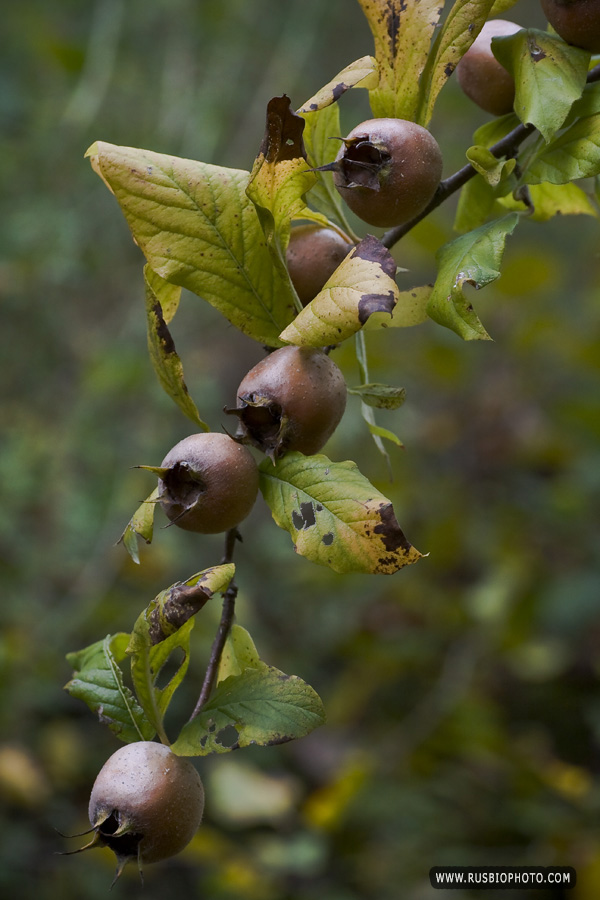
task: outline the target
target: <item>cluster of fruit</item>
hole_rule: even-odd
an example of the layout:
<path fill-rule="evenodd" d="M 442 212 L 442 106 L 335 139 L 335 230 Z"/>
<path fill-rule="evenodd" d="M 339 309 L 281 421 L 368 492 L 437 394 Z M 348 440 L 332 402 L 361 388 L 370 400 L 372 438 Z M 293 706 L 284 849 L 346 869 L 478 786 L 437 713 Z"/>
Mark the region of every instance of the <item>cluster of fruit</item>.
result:
<path fill-rule="evenodd" d="M 159 500 L 170 521 L 183 529 L 200 533 L 215 533 L 232 530 L 250 513 L 258 492 L 259 472 L 249 444 L 275 461 L 289 450 L 311 455 L 319 452 L 339 424 L 346 405 L 346 385 L 342 374 L 325 349 L 287 346 L 273 351 L 247 373 L 238 388 L 236 407 L 225 411 L 239 419 L 234 437 L 221 433 L 202 433 L 189 436 L 172 448 L 160 465 Z M 89 846 L 100 843 L 116 851 L 120 869 L 131 858 L 150 863 L 178 853 L 191 839 L 201 820 L 204 802 L 203 786 L 193 765 L 160 744 L 144 741 L 123 747 L 111 757 L 100 772 L 93 789 L 88 812 L 95 837 Z M 439 187 L 442 170 L 442 152 L 428 129 L 404 119 L 380 118 L 363 121 L 344 138 L 335 162 L 326 168 L 332 169 L 335 186 L 351 210 L 366 223 L 387 229 L 409 221 L 427 209 Z M 515 95 L 514 80 L 492 53 L 492 39 L 520 31 L 517 24 L 500 19 L 488 21 L 455 70 L 460 85 L 469 98 L 495 116 L 512 111 Z M 338 230 L 312 224 L 293 227 L 286 255 L 290 276 L 302 305 L 310 303 L 355 245 Z M 600 52 L 600 5 L 597 0 L 541 0 L 546 17 L 559 35 L 567 42 L 594 52 Z"/>

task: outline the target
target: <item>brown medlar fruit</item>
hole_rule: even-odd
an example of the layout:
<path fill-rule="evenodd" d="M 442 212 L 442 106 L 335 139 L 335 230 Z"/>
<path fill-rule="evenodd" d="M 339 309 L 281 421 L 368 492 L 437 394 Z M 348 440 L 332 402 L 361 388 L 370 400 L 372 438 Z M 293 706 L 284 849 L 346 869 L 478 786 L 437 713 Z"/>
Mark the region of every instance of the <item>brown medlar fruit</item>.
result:
<path fill-rule="evenodd" d="M 334 229 L 315 224 L 306 224 L 292 228 L 287 251 L 287 264 L 290 277 L 301 302 L 305 306 L 317 295 L 352 248 L 353 244 Z"/>
<path fill-rule="evenodd" d="M 544 13 L 549 22 L 560 37 L 568 43 L 594 53 L 600 53 L 600 0 L 541 0 L 541 5 Z"/>
<path fill-rule="evenodd" d="M 492 51 L 491 42 L 494 37 L 510 35 L 521 30 L 521 26 L 506 20 L 494 19 L 485 23 L 476 39 L 458 63 L 456 73 L 459 85 L 465 94 L 482 109 L 495 116 L 504 115 L 512 111 L 515 97 L 515 84 L 514 79 L 494 55 Z"/>

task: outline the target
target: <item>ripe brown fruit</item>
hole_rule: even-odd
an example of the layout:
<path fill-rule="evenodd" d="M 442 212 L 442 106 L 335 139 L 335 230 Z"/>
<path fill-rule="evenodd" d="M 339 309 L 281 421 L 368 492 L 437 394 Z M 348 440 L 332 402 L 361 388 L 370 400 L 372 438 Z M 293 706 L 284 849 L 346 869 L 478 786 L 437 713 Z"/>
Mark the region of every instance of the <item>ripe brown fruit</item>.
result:
<path fill-rule="evenodd" d="M 457 65 L 456 72 L 459 84 L 466 95 L 481 108 L 495 116 L 504 115 L 512 111 L 515 97 L 515 83 L 513 78 L 500 62 L 495 57 L 492 51 L 491 42 L 494 37 L 511 35 L 522 29 L 518 24 L 503 19 L 494 19 L 485 23 L 476 39 Z"/>
<path fill-rule="evenodd" d="M 568 43 L 594 53 L 600 53 L 600 0 L 541 0 L 541 6 L 546 17 L 558 35 Z"/>
<path fill-rule="evenodd" d="M 89 804 L 89 820 L 96 834 L 92 845 L 107 846 L 115 852 L 118 862 L 117 876 L 128 861 L 136 860 L 140 863 L 153 863 L 179 853 L 190 841 L 200 825 L 204 804 L 204 791 L 200 776 L 190 761 L 176 755 L 165 745 L 149 741 L 142 741 L 123 746 L 112 755 L 100 770 L 92 789 Z"/>
<path fill-rule="evenodd" d="M 306 224 L 292 228 L 287 253 L 287 263 L 290 277 L 301 302 L 305 306 L 317 295 L 354 245 L 332 228 L 327 228 L 317 224 Z"/>
<path fill-rule="evenodd" d="M 238 437 L 257 447 L 274 460 L 287 451 L 296 450 L 308 455 L 315 454 L 321 449 L 337 427 L 345 408 L 347 392 L 344 378 L 338 366 L 322 350 L 306 347 L 286 346 L 271 353 L 247 373 L 238 388 L 236 409 L 227 410 L 239 417 Z"/>
<path fill-rule="evenodd" d="M 393 118 L 370 119 L 355 127 L 345 139 L 333 165 L 335 186 L 351 210 L 365 222 L 378 227 L 387 228 L 409 221 L 425 209 L 437 189 L 442 173 L 442 155 L 436 140 L 428 130 L 410 121 Z"/>
<path fill-rule="evenodd" d="M 250 513 L 258 492 L 258 471 L 256 463 L 250 451 L 227 435 L 219 433 L 202 433 L 192 435 L 182 440 L 171 449 L 160 466 L 168 470 L 158 481 L 160 503 L 171 522 L 186 530 L 206 534 L 217 533 L 231 529 L 244 519 Z"/>

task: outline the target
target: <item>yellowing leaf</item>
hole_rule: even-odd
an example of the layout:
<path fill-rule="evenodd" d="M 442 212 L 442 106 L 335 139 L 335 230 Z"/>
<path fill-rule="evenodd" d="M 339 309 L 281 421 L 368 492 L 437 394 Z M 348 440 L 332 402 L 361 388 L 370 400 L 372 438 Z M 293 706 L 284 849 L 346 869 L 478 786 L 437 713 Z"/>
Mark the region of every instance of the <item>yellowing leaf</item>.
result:
<path fill-rule="evenodd" d="M 419 80 L 427 62 L 431 39 L 443 8 L 443 0 L 369 0 L 359 0 L 374 38 L 375 56 L 379 70 L 379 83 L 370 93 L 370 101 L 374 117 L 397 117 L 415 121 L 419 103 Z"/>
<path fill-rule="evenodd" d="M 137 542 L 137 538 L 138 534 L 147 544 L 151 543 L 153 535 L 154 514 L 159 491 L 156 487 L 151 494 L 142 503 L 126 527 L 120 538 L 118 543 L 123 543 L 130 556 L 136 564 L 140 563 Z"/>
<path fill-rule="evenodd" d="M 529 189 L 533 210 L 529 218 L 534 221 L 546 221 L 556 215 L 574 215 L 583 214 L 598 217 L 598 210 L 590 198 L 578 185 L 571 183 L 557 185 L 546 183 L 531 185 Z M 521 211 L 526 209 L 525 205 L 510 196 L 499 199 L 499 203 L 507 209 Z"/>
<path fill-rule="evenodd" d="M 255 207 L 245 193 L 249 177 L 247 172 L 179 158 L 144 150 L 97 142 L 87 152 L 94 168 L 110 187 L 120 205 L 135 239 L 153 271 L 170 283 L 185 287 L 219 309 L 233 325 L 259 342 L 279 347 L 278 334 L 293 317 L 294 297 L 290 283 L 273 266 Z"/>
<path fill-rule="evenodd" d="M 389 319 L 397 301 L 398 289 L 395 280 L 396 265 L 388 249 L 375 237 L 367 235 L 342 262 L 324 286 L 321 292 L 300 312 L 296 318 L 280 335 L 280 340 L 293 344 L 318 347 L 341 342 L 360 330 L 373 313 L 384 313 Z"/>
<path fill-rule="evenodd" d="M 294 451 L 287 454 L 274 465 L 268 460 L 261 465 L 261 490 L 277 524 L 291 535 L 296 552 L 315 563 L 327 566 L 340 573 L 354 572 L 389 574 L 420 559 L 422 555 L 407 540 L 398 523 L 391 502 L 371 485 L 352 461 L 335 463 L 322 454 L 307 457 Z"/>
<path fill-rule="evenodd" d="M 501 160 L 497 159 L 488 149 L 482 146 L 475 145 L 467 150 L 466 156 L 473 167 L 485 179 L 488 184 L 495 187 L 504 179 L 511 175 L 515 168 L 516 162 L 515 158 Z"/>
<path fill-rule="evenodd" d="M 297 111 L 301 114 L 319 110 L 334 103 L 348 90 L 355 87 L 372 89 L 378 86 L 378 69 L 376 60 L 371 56 L 365 56 L 347 66 L 322 88 Z"/>
<path fill-rule="evenodd" d="M 398 292 L 396 305 L 391 318 L 387 313 L 374 312 L 365 324 L 365 330 L 373 330 L 377 328 L 387 328 L 410 327 L 420 324 L 428 320 L 427 305 L 433 289 L 433 285 L 429 284 Z"/>

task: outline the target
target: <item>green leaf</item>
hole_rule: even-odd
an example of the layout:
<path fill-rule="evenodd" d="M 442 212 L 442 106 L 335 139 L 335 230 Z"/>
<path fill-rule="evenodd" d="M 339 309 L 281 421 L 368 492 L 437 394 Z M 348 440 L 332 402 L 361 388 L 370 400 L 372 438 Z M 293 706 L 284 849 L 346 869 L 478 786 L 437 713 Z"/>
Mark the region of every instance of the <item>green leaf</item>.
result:
<path fill-rule="evenodd" d="M 153 527 L 156 504 L 159 494 L 158 486 L 142 503 L 126 527 L 118 542 L 124 544 L 125 548 L 134 562 L 138 565 L 140 562 L 138 548 L 137 536 L 140 536 L 147 544 L 151 543 L 153 535 Z"/>
<path fill-rule="evenodd" d="M 267 108 L 267 118 L 265 136 L 253 168 L 246 192 L 256 208 L 272 259 L 273 263 L 280 273 L 282 282 L 289 281 L 285 258 L 292 218 L 302 212 L 305 207 L 304 197 L 318 179 L 310 169 L 306 157 L 302 136 L 305 125 L 304 119 L 291 109 L 289 98 L 285 96 L 270 99 Z M 289 284 L 288 294 L 293 290 Z"/>
<path fill-rule="evenodd" d="M 149 355 L 156 374 L 162 387 L 187 417 L 204 431 L 210 431 L 209 426 L 201 419 L 196 406 L 190 395 L 184 379 L 183 368 L 166 321 L 172 319 L 178 304 L 181 291 L 179 286 L 170 284 L 146 265 L 144 270 L 147 322 L 147 334 Z"/>
<path fill-rule="evenodd" d="M 372 407 L 383 409 L 397 409 L 405 402 L 406 394 L 405 388 L 376 383 L 368 383 L 348 389 L 348 393 L 359 396 L 363 402 Z"/>
<path fill-rule="evenodd" d="M 373 313 L 383 313 L 389 320 L 397 300 L 398 292 L 395 280 L 396 264 L 390 253 L 379 240 L 368 234 L 346 257 L 326 283 L 321 291 L 280 335 L 281 340 L 292 344 L 318 347 L 342 342 L 361 329 Z"/>
<path fill-rule="evenodd" d="M 325 715 L 322 703 L 315 690 L 296 676 L 289 676 L 274 668 L 262 664 L 256 667 L 246 668 L 240 675 L 231 675 L 218 685 L 212 697 L 197 716 L 185 725 L 172 748 L 175 753 L 184 756 L 202 756 L 207 754 L 228 752 L 233 746 L 244 747 L 254 744 L 265 746 L 286 742 L 306 735 L 324 723 Z M 237 740 L 225 743 L 230 725 L 237 731 Z"/>
<path fill-rule="evenodd" d="M 355 572 L 391 574 L 406 565 L 416 562 L 422 555 L 408 541 L 399 526 L 391 502 L 371 485 L 352 461 L 333 463 L 323 454 L 308 457 L 292 451 L 274 465 L 268 460 L 261 464 L 261 490 L 277 524 L 291 535 L 296 552 L 316 563 L 327 566 L 340 573 Z"/>
<path fill-rule="evenodd" d="M 473 167 L 491 186 L 495 187 L 508 178 L 514 170 L 517 162 L 514 158 L 501 160 L 496 158 L 488 149 L 480 145 L 475 145 L 468 149 L 466 154 L 467 158 Z"/>
<path fill-rule="evenodd" d="M 376 60 L 371 56 L 366 55 L 347 66 L 297 110 L 299 114 L 310 113 L 324 108 L 338 101 L 341 96 L 348 90 L 355 87 L 371 89 L 376 88 L 378 83 L 378 69 Z"/>
<path fill-rule="evenodd" d="M 340 146 L 340 136 L 341 130 L 338 105 L 334 104 L 317 111 L 302 114 L 306 124 L 303 136 L 309 164 L 313 169 L 327 165 L 334 161 Z M 333 182 L 333 173 L 329 171 L 316 172 L 317 182 L 307 195 L 307 201 L 315 206 L 330 219 L 339 225 L 354 239 L 352 232 L 347 222 L 343 201 Z"/>
<path fill-rule="evenodd" d="M 443 246 L 436 255 L 438 266 L 438 276 L 428 306 L 428 313 L 431 318 L 454 331 L 465 340 L 490 339 L 463 290 L 464 285 L 469 284 L 478 289 L 499 278 L 501 261 L 507 236 L 512 233 L 519 219 L 518 214 L 512 213 L 500 219 L 480 227 Z"/>
<path fill-rule="evenodd" d="M 454 71 L 459 61 L 469 48 L 478 35 L 486 19 L 493 4 L 493 0 L 456 0 L 449 12 L 443 25 L 436 39 L 422 76 L 422 96 L 419 111 L 416 120 L 419 124 L 427 125 L 431 118 L 437 97 Z"/>
<path fill-rule="evenodd" d="M 580 98 L 573 103 L 568 117 L 564 124 L 568 126 L 572 125 L 577 118 L 583 118 L 600 113 L 600 83 L 597 82 L 586 85 Z"/>
<path fill-rule="evenodd" d="M 542 222 L 546 221 L 556 215 L 572 215 L 583 214 L 598 217 L 598 210 L 588 195 L 577 185 L 570 183 L 557 185 L 544 183 L 537 185 L 530 185 L 529 191 L 534 210 L 530 215 L 531 220 Z M 515 199 L 510 195 L 504 198 L 500 198 L 498 202 L 507 209 L 518 211 L 526 211 L 525 204 Z"/>
<path fill-rule="evenodd" d="M 600 115 L 595 115 L 577 121 L 559 136 L 547 145 L 540 148 L 530 161 L 521 180 L 530 185 L 545 182 L 556 184 L 565 184 L 576 179 L 595 176 L 600 173 Z"/>
<path fill-rule="evenodd" d="M 179 158 L 144 150 L 97 142 L 87 152 L 93 167 L 115 194 L 135 239 L 153 270 L 168 282 L 187 288 L 218 308 L 234 326 L 259 342 L 279 347 L 278 334 L 292 318 L 294 310 L 293 294 L 288 280 L 283 279 L 273 266 L 254 205 L 245 193 L 249 177 L 247 172 Z"/>
<path fill-rule="evenodd" d="M 123 676 L 119 663 L 125 658 L 129 635 L 124 633 L 118 633 L 77 652 L 68 653 L 67 660 L 74 670 L 73 678 L 64 687 L 72 696 L 84 701 L 92 711 L 97 713 L 101 722 L 107 725 L 118 738 L 126 743 L 152 739 L 156 730 L 147 718 L 131 692 L 123 683 Z"/>
<path fill-rule="evenodd" d="M 504 138 L 516 127 L 519 125 L 519 118 L 512 112 L 503 116 L 495 117 L 478 128 L 473 135 L 473 144 L 483 146 L 488 148 Z"/>
<path fill-rule="evenodd" d="M 496 199 L 496 191 L 481 175 L 477 175 L 465 184 L 460 193 L 453 229 L 459 232 L 466 232 L 474 230 L 486 222 L 492 212 Z"/>
<path fill-rule="evenodd" d="M 369 92 L 371 108 L 375 117 L 395 117 L 416 121 L 419 102 L 419 80 L 427 62 L 432 37 L 443 7 L 443 0 L 420 0 L 414 3 L 403 0 L 359 0 L 374 38 L 375 56 L 380 74 L 378 86 Z"/>
<path fill-rule="evenodd" d="M 535 29 L 526 29 L 509 36 L 497 37 L 492 40 L 492 49 L 496 57 L 515 79 L 516 87 L 515 111 L 524 124 L 532 123 L 540 132 L 546 141 L 550 141 L 564 123 L 572 105 L 582 94 L 586 81 L 591 53 L 569 45 L 555 35 Z"/>
<path fill-rule="evenodd" d="M 370 433 L 374 436 L 386 439 L 397 446 L 403 449 L 404 444 L 399 437 L 390 430 L 382 427 L 374 423 L 369 422 L 368 426 Z"/>
<path fill-rule="evenodd" d="M 429 298 L 433 289 L 433 285 L 425 285 L 398 292 L 396 305 L 391 318 L 387 313 L 374 312 L 365 323 L 364 330 L 369 331 L 378 328 L 412 327 L 428 320 L 426 309 Z"/>
<path fill-rule="evenodd" d="M 259 668 L 264 665 L 260 660 L 255 644 L 247 630 L 238 625 L 234 624 L 230 630 L 220 659 L 217 676 L 217 684 L 229 677 L 241 675 L 245 669 Z"/>

